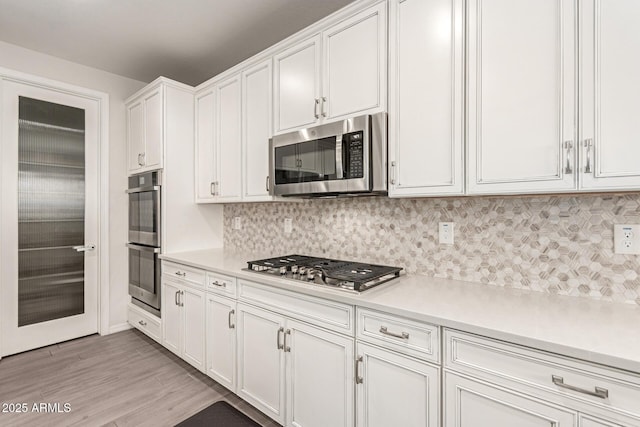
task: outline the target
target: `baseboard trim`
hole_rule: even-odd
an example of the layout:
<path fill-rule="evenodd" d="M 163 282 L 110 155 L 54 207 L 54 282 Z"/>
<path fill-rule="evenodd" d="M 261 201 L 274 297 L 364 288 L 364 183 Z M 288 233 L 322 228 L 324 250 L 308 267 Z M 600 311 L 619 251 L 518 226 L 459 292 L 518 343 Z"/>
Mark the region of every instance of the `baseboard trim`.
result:
<path fill-rule="evenodd" d="M 132 326 L 127 322 L 125 322 L 120 324 L 114 325 L 109 328 L 109 334 L 111 334 L 127 330 L 132 328 Z"/>

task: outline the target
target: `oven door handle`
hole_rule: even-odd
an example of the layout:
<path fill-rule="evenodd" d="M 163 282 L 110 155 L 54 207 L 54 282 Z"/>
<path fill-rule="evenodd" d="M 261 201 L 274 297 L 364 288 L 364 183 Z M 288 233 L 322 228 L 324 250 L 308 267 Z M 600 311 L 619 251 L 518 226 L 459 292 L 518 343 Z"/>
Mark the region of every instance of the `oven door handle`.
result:
<path fill-rule="evenodd" d="M 142 251 L 146 252 L 159 253 L 161 249 L 157 247 L 152 247 L 134 244 L 132 243 L 127 243 L 126 246 L 131 249 Z"/>
<path fill-rule="evenodd" d="M 337 179 L 344 179 L 343 168 L 343 163 L 342 159 L 343 157 L 342 152 L 343 148 L 342 139 L 343 136 L 341 134 L 336 136 L 336 151 L 335 149 L 336 156 L 335 161 L 336 159 L 336 173 Z"/>
<path fill-rule="evenodd" d="M 126 193 L 130 194 L 132 193 L 136 193 L 152 191 L 158 191 L 160 190 L 160 186 L 144 186 L 146 187 L 142 187 L 130 188 L 126 190 Z"/>

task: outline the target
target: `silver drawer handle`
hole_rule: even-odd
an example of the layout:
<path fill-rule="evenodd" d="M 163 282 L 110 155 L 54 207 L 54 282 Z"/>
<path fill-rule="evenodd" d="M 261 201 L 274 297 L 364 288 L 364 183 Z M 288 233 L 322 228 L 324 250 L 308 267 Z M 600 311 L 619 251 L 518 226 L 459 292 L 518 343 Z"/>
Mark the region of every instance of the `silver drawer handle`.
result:
<path fill-rule="evenodd" d="M 409 339 L 409 334 L 405 332 L 403 332 L 400 334 L 388 331 L 387 327 L 385 326 L 381 326 L 379 332 L 383 334 L 397 338 L 404 339 Z"/>
<path fill-rule="evenodd" d="M 184 277 L 186 276 L 186 272 L 177 271 L 176 270 L 175 275 L 179 276 Z"/>
<path fill-rule="evenodd" d="M 587 390 L 582 388 L 570 385 L 564 383 L 563 377 L 552 375 L 552 382 L 559 387 L 574 391 L 596 397 L 603 399 L 608 399 L 608 390 L 604 388 L 598 387 L 596 386 L 594 391 Z"/>
<path fill-rule="evenodd" d="M 147 323 L 141 320 L 138 322 L 141 326 L 147 326 Z"/>
<path fill-rule="evenodd" d="M 358 356 L 355 360 L 355 383 L 358 384 L 362 384 L 364 379 L 360 374 L 360 372 L 359 367 L 361 362 L 363 362 L 363 356 Z"/>
<path fill-rule="evenodd" d="M 226 283 L 225 282 L 219 283 L 216 279 L 216 281 L 211 282 L 211 284 L 219 287 L 224 287 L 222 288 L 226 287 Z"/>

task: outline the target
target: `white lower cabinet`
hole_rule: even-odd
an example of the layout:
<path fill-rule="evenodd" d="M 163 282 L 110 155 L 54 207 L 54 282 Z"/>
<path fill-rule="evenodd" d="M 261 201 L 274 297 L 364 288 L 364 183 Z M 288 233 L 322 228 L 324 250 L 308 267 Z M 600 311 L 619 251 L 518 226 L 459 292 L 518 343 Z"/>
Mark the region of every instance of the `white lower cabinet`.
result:
<path fill-rule="evenodd" d="M 578 426 L 577 422 L 578 418 L 577 413 L 564 408 L 527 395 L 518 393 L 480 380 L 474 380 L 445 371 L 444 380 L 444 427 L 470 427 L 481 426 L 504 427 L 565 427 Z"/>
<path fill-rule="evenodd" d="M 418 427 L 435 427 L 439 425 L 440 393 L 440 369 L 434 365 L 388 350 L 358 342 L 356 352 L 357 367 L 356 374 L 356 399 L 357 403 L 356 426 L 361 427 L 384 427 L 389 426 Z"/>
<path fill-rule="evenodd" d="M 217 295 L 207 294 L 206 301 L 206 374 L 230 390 L 235 392 L 236 379 L 236 301 Z"/>
<path fill-rule="evenodd" d="M 354 398 L 353 394 L 354 374 L 353 339 L 249 305 L 239 303 L 237 308 L 238 314 L 238 395 L 281 424 L 295 426 L 353 426 Z"/>
<path fill-rule="evenodd" d="M 204 292 L 190 287 L 175 281 L 163 279 L 162 288 L 162 309 L 163 319 L 162 323 L 163 337 L 162 342 L 164 346 L 198 369 L 204 372 L 205 360 L 204 336 L 205 322 L 205 303 Z"/>

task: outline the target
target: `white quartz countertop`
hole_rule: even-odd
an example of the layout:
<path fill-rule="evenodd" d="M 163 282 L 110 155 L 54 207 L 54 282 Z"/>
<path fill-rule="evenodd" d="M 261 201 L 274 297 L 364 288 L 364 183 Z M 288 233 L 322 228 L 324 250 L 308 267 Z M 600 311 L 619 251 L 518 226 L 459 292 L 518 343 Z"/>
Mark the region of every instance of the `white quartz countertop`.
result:
<path fill-rule="evenodd" d="M 292 281 L 244 270 L 248 261 L 271 257 L 264 254 L 230 252 L 223 249 L 209 249 L 189 252 L 162 254 L 160 258 L 259 283 L 345 303 L 379 310 L 414 319 L 482 335 L 634 372 L 640 373 L 640 306 L 555 295 L 417 275 L 407 275 L 359 294 L 355 294 Z"/>

